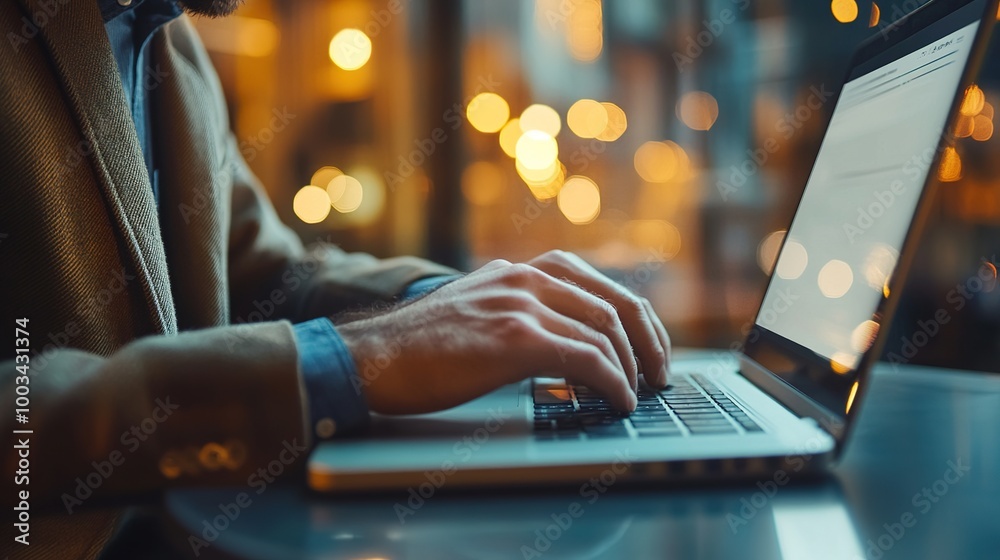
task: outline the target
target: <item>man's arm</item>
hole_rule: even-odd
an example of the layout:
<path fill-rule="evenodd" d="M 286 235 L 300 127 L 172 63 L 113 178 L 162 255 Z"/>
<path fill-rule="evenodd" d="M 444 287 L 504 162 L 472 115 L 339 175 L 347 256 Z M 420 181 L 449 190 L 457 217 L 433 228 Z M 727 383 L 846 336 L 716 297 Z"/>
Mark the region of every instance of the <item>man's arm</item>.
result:
<path fill-rule="evenodd" d="M 413 257 L 379 259 L 367 254 L 345 252 L 336 247 L 328 237 L 316 240 L 307 246 L 303 245 L 295 233 L 281 222 L 259 182 L 247 166 L 234 140 L 230 140 L 230 156 L 233 168 L 232 219 L 230 228 L 229 283 L 231 291 L 231 314 L 234 322 L 244 322 L 262 307 L 269 308 L 268 302 L 277 302 L 275 316 L 298 322 L 324 316 L 331 316 L 352 308 L 393 300 L 401 296 L 413 282 L 430 277 L 456 275 L 456 270 Z"/>
<path fill-rule="evenodd" d="M 58 350 L 49 355 L 43 371 L 30 370 L 28 423 L 18 424 L 11 408 L 0 419 L 0 428 L 6 435 L 2 455 L 5 472 L 17 472 L 20 451 L 18 438 L 24 438 L 30 460 L 29 478 L 32 503 L 58 502 L 72 512 L 95 497 L 138 494 L 177 484 L 226 484 L 254 486 L 271 483 L 257 471 L 278 460 L 287 476 L 303 472 L 309 442 L 293 328 L 286 321 L 210 329 L 166 337 L 147 337 L 127 345 L 107 358 L 76 350 Z M 0 363 L 0 399 L 13 404 L 19 374 L 14 361 Z M 11 435 L 14 429 L 33 430 L 30 434 Z"/>

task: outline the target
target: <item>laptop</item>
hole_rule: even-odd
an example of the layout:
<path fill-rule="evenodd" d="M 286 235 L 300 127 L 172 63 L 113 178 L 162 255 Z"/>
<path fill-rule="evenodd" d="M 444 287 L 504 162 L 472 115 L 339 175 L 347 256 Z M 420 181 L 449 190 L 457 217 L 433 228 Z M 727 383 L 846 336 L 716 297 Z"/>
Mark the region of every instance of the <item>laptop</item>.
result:
<path fill-rule="evenodd" d="M 939 175 L 954 165 L 953 126 L 960 114 L 971 115 L 984 107 L 982 91 L 972 84 L 998 13 L 997 0 L 934 0 L 881 31 L 858 48 L 838 96 L 814 165 L 781 248 L 758 313 L 739 352 L 698 352 L 674 359 L 669 384 L 663 391 L 640 386 L 637 410 L 629 415 L 615 410 L 595 391 L 543 376 L 510 385 L 454 409 L 434 414 L 398 417 L 375 416 L 366 436 L 320 444 L 309 458 L 309 487 L 322 492 L 407 489 L 417 505 L 443 487 L 582 483 L 581 491 L 599 493 L 616 481 L 675 481 L 727 477 L 785 478 L 825 469 L 843 448 L 865 392 L 868 370 L 876 362 Z"/>

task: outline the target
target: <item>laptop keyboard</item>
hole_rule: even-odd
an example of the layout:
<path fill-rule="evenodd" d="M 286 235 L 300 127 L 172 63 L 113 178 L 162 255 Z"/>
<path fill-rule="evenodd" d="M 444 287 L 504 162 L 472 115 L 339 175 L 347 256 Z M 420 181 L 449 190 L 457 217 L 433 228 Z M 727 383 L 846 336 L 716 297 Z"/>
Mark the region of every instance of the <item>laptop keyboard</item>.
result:
<path fill-rule="evenodd" d="M 534 433 L 537 440 L 570 440 L 612 438 L 690 437 L 704 435 L 734 435 L 764 431 L 746 412 L 705 376 L 698 374 L 687 376 L 673 376 L 667 388 L 657 391 L 640 385 L 636 410 L 630 414 L 615 410 L 608 401 L 586 387 L 554 383 L 534 383 Z"/>

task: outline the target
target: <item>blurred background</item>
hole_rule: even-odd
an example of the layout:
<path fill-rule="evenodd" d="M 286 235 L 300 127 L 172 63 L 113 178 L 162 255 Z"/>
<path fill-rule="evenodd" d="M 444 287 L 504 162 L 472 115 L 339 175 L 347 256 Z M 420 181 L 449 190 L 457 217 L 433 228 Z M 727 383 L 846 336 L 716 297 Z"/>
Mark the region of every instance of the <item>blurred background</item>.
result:
<path fill-rule="evenodd" d="M 412 253 L 467 270 L 496 258 L 525 260 L 555 247 L 573 251 L 652 301 L 679 346 L 735 347 L 752 322 L 832 107 L 829 94 L 838 89 L 856 45 L 923 1 L 787 0 L 295 0 L 248 0 L 235 17 L 195 22 L 219 70 L 242 153 L 267 187 L 279 213 L 307 242 L 320 239 L 381 256 Z M 920 349 L 905 361 L 1000 372 L 1000 296 L 996 277 L 1000 246 L 1000 161 L 993 132 L 994 106 L 1000 102 L 1000 47 L 994 45 L 977 87 L 967 93 L 954 142 L 936 173 L 944 185 L 885 352 L 902 352 L 910 342 Z M 949 317 L 938 333 L 925 332 L 939 309 Z"/>

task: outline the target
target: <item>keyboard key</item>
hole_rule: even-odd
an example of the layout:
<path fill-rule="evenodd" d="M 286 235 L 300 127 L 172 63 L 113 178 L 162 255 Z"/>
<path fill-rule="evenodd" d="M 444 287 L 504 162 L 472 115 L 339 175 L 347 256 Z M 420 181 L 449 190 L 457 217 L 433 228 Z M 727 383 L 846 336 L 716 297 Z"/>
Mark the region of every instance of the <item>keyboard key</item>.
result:
<path fill-rule="evenodd" d="M 680 416 L 681 421 L 688 425 L 693 424 L 714 424 L 731 425 L 729 419 L 722 415 L 710 417 L 708 416 L 688 417 Z"/>
<path fill-rule="evenodd" d="M 695 410 L 691 411 L 685 410 L 675 411 L 675 414 L 682 419 L 687 418 L 727 418 L 727 415 L 716 410 Z"/>
<path fill-rule="evenodd" d="M 644 411 L 632 413 L 629 418 L 662 418 L 670 416 L 669 412 L 665 410 L 661 410 L 659 411 Z"/>
<path fill-rule="evenodd" d="M 535 410 L 571 410 L 575 408 L 572 402 L 565 403 L 552 403 L 546 404 L 540 403 L 536 403 L 534 407 Z"/>
<path fill-rule="evenodd" d="M 534 433 L 539 441 L 579 441 L 583 438 L 630 438 L 629 422 L 639 437 L 681 437 L 689 435 L 721 435 L 742 433 L 735 425 L 741 426 L 745 432 L 759 433 L 764 431 L 734 402 L 724 392 L 703 376 L 692 376 L 694 382 L 700 384 L 702 389 L 683 378 L 677 378 L 665 389 L 657 391 L 642 385 L 637 395 L 639 404 L 631 414 L 614 409 L 607 399 L 585 387 L 571 387 L 557 384 L 539 385 L 535 387 L 535 411 Z"/>
<path fill-rule="evenodd" d="M 654 417 L 630 417 L 630 421 L 635 425 L 644 424 L 644 425 L 657 424 L 675 424 L 674 420 L 668 416 L 658 416 Z"/>
<path fill-rule="evenodd" d="M 736 434 L 737 432 L 735 428 L 730 425 L 699 425 L 691 426 L 687 426 L 693 435 L 712 434 Z"/>
<path fill-rule="evenodd" d="M 588 438 L 601 437 L 628 437 L 628 433 L 624 426 L 584 426 L 584 433 Z"/>
<path fill-rule="evenodd" d="M 684 434 L 679 430 L 642 430 L 637 432 L 639 437 L 645 438 L 646 437 L 680 437 Z"/>
<path fill-rule="evenodd" d="M 536 405 L 555 404 L 563 404 L 568 403 L 572 406 L 572 397 L 567 386 L 556 388 L 549 386 L 546 388 L 540 387 L 536 387 L 534 393 L 534 400 Z"/>

